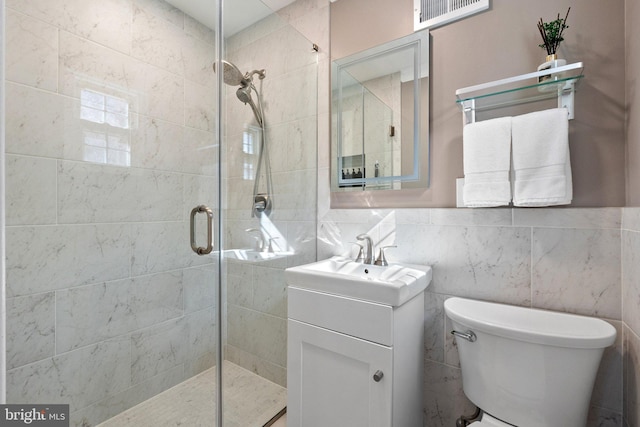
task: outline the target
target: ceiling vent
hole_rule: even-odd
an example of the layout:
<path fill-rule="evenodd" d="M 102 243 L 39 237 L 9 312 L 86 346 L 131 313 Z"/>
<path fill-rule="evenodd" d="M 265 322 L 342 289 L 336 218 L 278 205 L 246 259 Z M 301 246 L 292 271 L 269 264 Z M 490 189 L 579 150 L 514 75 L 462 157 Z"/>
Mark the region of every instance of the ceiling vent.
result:
<path fill-rule="evenodd" d="M 489 0 L 414 0 L 414 31 L 418 31 L 427 28 L 434 28 L 485 10 L 489 8 Z"/>

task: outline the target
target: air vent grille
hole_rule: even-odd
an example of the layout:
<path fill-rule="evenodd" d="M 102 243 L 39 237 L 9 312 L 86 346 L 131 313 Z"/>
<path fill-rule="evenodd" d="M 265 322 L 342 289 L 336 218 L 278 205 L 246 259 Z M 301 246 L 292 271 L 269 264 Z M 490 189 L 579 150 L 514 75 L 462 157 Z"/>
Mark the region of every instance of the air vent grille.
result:
<path fill-rule="evenodd" d="M 414 0 L 414 32 L 426 28 L 433 28 L 468 16 L 479 12 L 488 9 L 489 5 L 489 0 Z"/>

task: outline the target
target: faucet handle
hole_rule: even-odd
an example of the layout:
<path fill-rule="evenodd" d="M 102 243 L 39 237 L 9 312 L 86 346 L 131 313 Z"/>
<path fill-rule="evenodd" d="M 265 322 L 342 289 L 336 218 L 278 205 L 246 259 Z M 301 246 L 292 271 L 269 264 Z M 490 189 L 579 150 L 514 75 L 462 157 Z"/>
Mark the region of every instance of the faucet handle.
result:
<path fill-rule="evenodd" d="M 269 238 L 268 247 L 268 252 L 270 253 L 274 253 L 273 242 L 275 240 L 280 238 L 278 237 L 271 237 L 273 238 Z"/>
<path fill-rule="evenodd" d="M 398 246 L 394 245 L 388 245 L 390 246 L 386 246 L 380 247 L 379 255 L 378 256 L 374 263 L 375 265 L 382 266 L 388 266 L 388 263 L 385 256 L 385 249 L 390 248 L 395 248 Z"/>
<path fill-rule="evenodd" d="M 364 262 L 364 254 L 363 249 L 364 251 L 364 247 L 361 243 L 355 242 L 349 242 L 359 247 L 358 253 L 356 257 L 355 262 L 361 263 Z"/>

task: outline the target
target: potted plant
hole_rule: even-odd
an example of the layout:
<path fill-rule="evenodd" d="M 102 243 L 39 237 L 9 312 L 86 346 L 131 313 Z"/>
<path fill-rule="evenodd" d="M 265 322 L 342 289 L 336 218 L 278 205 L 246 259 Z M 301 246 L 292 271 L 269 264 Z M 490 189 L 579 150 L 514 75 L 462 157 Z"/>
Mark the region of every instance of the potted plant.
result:
<path fill-rule="evenodd" d="M 569 27 L 566 24 L 569 13 L 571 8 L 569 7 L 564 19 L 558 14 L 556 19 L 549 22 L 544 22 L 541 17 L 540 20 L 537 24 L 538 29 L 542 38 L 543 43 L 538 46 L 545 49 L 547 53 L 546 62 L 542 64 L 538 67 L 538 71 L 540 71 L 561 66 L 566 64 L 566 60 L 557 58 L 557 50 L 560 44 L 564 40 L 563 36 L 564 30 Z M 550 76 L 544 76 L 539 78 L 540 83 L 541 82 L 550 78 Z"/>

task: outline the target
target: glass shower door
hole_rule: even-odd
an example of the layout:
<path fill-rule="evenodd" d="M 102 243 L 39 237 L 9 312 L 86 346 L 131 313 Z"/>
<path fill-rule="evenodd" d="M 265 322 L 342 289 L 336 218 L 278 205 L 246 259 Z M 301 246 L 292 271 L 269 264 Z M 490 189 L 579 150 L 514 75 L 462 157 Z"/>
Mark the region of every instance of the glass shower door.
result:
<path fill-rule="evenodd" d="M 202 22 L 205 13 L 196 18 L 162 0 L 6 0 L 1 3 L 6 17 L 5 68 L 5 162 L 6 256 L 7 402 L 19 404 L 69 404 L 70 425 L 163 425 L 177 419 L 187 425 L 214 426 L 216 418 L 216 373 L 221 306 L 216 298 L 220 286 L 219 237 L 210 253 L 194 254 L 190 242 L 190 223 L 192 208 L 205 205 L 213 215 L 212 232 L 219 236 L 220 194 L 218 82 L 211 65 L 217 60 L 219 36 Z M 207 248 L 209 213 L 205 210 L 195 216 L 194 246 Z M 217 19 L 218 1 L 205 0 L 205 11 Z"/>
<path fill-rule="evenodd" d="M 5 17 L 5 138 L 4 151 L 6 266 L 6 383 L 8 404 L 69 404 L 70 426 L 116 426 L 167 425 L 263 427 L 284 412 L 286 403 L 286 339 L 287 295 L 283 269 L 316 260 L 317 140 L 318 52 L 314 42 L 303 35 L 305 25 L 315 30 L 318 10 L 298 0 L 275 12 L 258 0 L 223 0 L 0 0 Z M 241 81 L 229 81 L 212 69 L 223 60 L 240 70 Z"/>
<path fill-rule="evenodd" d="M 222 215 L 224 219 L 223 240 L 224 341 L 223 390 L 224 426 L 263 426 L 278 418 L 286 410 L 287 290 L 284 274 L 285 268 L 316 261 L 318 77 L 319 60 L 322 56 L 316 45 L 321 40 L 310 40 L 304 33 L 317 35 L 319 25 L 328 14 L 328 7 L 305 1 L 276 2 L 283 8 L 272 10 L 260 0 L 224 0 L 224 46 L 222 59 L 227 63 L 221 88 L 222 99 L 223 189 Z M 242 19 L 233 21 L 234 16 Z"/>

